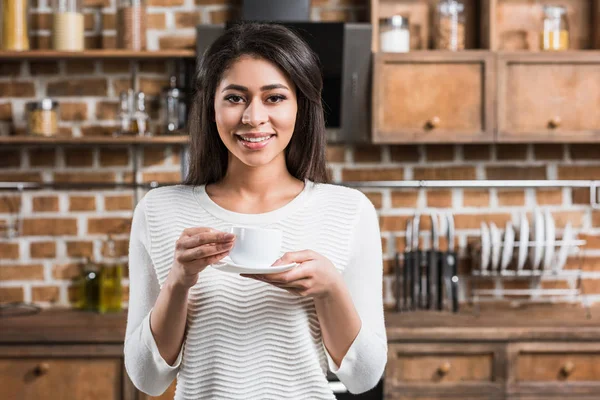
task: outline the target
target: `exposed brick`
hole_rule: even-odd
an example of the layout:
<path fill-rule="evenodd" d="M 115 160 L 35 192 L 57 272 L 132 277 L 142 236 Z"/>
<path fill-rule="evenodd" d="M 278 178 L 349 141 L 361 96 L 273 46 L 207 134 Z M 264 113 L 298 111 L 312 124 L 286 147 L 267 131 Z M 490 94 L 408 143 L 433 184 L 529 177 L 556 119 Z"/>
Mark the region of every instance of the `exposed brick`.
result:
<path fill-rule="evenodd" d="M 167 36 L 159 38 L 159 49 L 194 49 L 196 44 L 195 37 L 193 36 Z"/>
<path fill-rule="evenodd" d="M 592 214 L 592 225 L 595 227 L 600 227 L 600 211 L 593 211 Z"/>
<path fill-rule="evenodd" d="M 58 286 L 42 286 L 40 287 L 32 287 L 32 301 L 37 302 L 55 302 L 59 300 L 59 296 L 60 292 Z"/>
<path fill-rule="evenodd" d="M 407 215 L 403 216 L 380 216 L 380 231 L 405 231 L 407 220 L 414 217 L 411 215 Z M 427 228 L 421 227 L 425 230 Z"/>
<path fill-rule="evenodd" d="M 147 4 L 150 6 L 155 6 L 168 7 L 182 5 L 184 4 L 184 0 L 148 0 Z"/>
<path fill-rule="evenodd" d="M 114 240 L 115 245 L 114 250 L 117 257 L 127 256 L 129 251 L 129 240 L 125 239 L 125 240 Z M 107 241 L 102 241 L 102 255 L 109 258 L 110 254 L 109 246 Z"/>
<path fill-rule="evenodd" d="M 223 23 L 237 19 L 239 14 L 239 9 L 235 8 L 226 8 L 228 9 L 223 9 L 212 11 L 209 14 L 211 23 L 216 24 Z"/>
<path fill-rule="evenodd" d="M 91 60 L 73 60 L 66 62 L 66 70 L 67 74 L 93 74 L 95 71 L 95 62 Z"/>
<path fill-rule="evenodd" d="M 165 14 L 159 13 L 161 14 L 152 13 L 154 14 L 148 14 L 147 17 L 147 29 L 151 29 L 164 30 L 166 27 L 166 21 Z M 191 27 L 195 27 L 195 24 L 194 26 Z"/>
<path fill-rule="evenodd" d="M 404 172 L 403 168 L 387 168 L 365 169 L 348 169 L 344 168 L 342 171 L 342 181 L 368 181 L 391 180 L 402 180 L 404 176 Z"/>
<path fill-rule="evenodd" d="M 442 145 L 429 145 L 425 147 L 426 161 L 450 161 L 454 160 L 454 146 L 451 144 L 444 144 Z"/>
<path fill-rule="evenodd" d="M 382 237 L 381 239 L 382 249 L 383 254 L 386 254 L 388 251 L 388 240 L 386 238 Z"/>
<path fill-rule="evenodd" d="M 375 145 L 362 145 L 356 147 L 353 149 L 354 157 L 354 161 L 357 163 L 372 163 L 381 161 L 381 146 Z"/>
<path fill-rule="evenodd" d="M 498 190 L 497 194 L 498 202 L 498 206 L 521 206 L 525 205 L 525 192 L 522 190 Z"/>
<path fill-rule="evenodd" d="M 546 180 L 546 166 L 540 166 L 519 167 L 509 166 L 491 166 L 486 168 L 486 178 L 492 180 Z"/>
<path fill-rule="evenodd" d="M 96 202 L 94 196 L 69 196 L 69 211 L 96 211 Z"/>
<path fill-rule="evenodd" d="M 101 166 L 127 166 L 129 163 L 129 152 L 127 148 L 101 148 L 100 153 L 99 161 Z"/>
<path fill-rule="evenodd" d="M 121 195 L 119 196 L 105 196 L 105 209 L 108 211 L 133 210 L 133 199 L 131 195 Z"/>
<path fill-rule="evenodd" d="M 53 75 L 57 74 L 59 70 L 57 62 L 47 61 L 37 61 L 35 62 L 31 61 L 29 65 L 30 73 L 35 76 L 36 75 Z"/>
<path fill-rule="evenodd" d="M 69 280 L 77 277 L 81 274 L 83 267 L 83 263 L 68 263 L 66 264 L 59 264 L 53 266 L 53 277 L 56 279 L 62 280 L 60 279 Z"/>
<path fill-rule="evenodd" d="M 540 160 L 562 160 L 564 156 L 564 149 L 562 144 L 535 144 L 533 147 L 534 155 L 535 159 Z"/>
<path fill-rule="evenodd" d="M 109 13 L 106 13 L 102 14 L 101 26 L 102 30 L 115 30 L 116 28 L 116 14 Z"/>
<path fill-rule="evenodd" d="M 589 205 L 590 203 L 590 189 L 588 188 L 573 188 L 572 191 L 572 203 L 575 204 L 584 204 Z"/>
<path fill-rule="evenodd" d="M 557 229 L 561 229 L 570 221 L 574 228 L 582 228 L 586 217 L 586 212 L 578 210 L 571 211 L 555 211 L 551 213 L 555 221 L 555 225 Z"/>
<path fill-rule="evenodd" d="M 145 147 L 143 151 L 143 164 L 145 167 L 159 165 L 165 165 L 166 156 L 164 148 L 158 147 Z"/>
<path fill-rule="evenodd" d="M 326 158 L 328 162 L 343 163 L 345 160 L 345 146 L 341 145 L 328 145 L 326 151 Z"/>
<path fill-rule="evenodd" d="M 114 135 L 118 128 L 115 126 L 88 126 L 86 127 L 82 127 L 81 130 L 82 136 L 89 137 L 110 137 Z"/>
<path fill-rule="evenodd" d="M 54 166 L 56 161 L 56 153 L 55 149 L 40 148 L 38 149 L 29 149 L 29 162 L 32 167 Z"/>
<path fill-rule="evenodd" d="M 30 243 L 30 254 L 31 258 L 54 258 L 56 255 L 56 243 L 52 241 L 53 242 L 47 241 L 49 242 L 34 242 Z"/>
<path fill-rule="evenodd" d="M 582 289 L 582 290 L 586 295 L 595 294 L 600 294 L 600 279 L 595 279 L 589 278 L 591 279 L 583 279 L 581 283 Z"/>
<path fill-rule="evenodd" d="M 131 89 L 131 80 L 128 78 L 124 78 L 122 79 L 113 79 L 112 83 L 113 87 L 113 91 L 116 93 L 120 93 L 124 91 L 127 91 L 130 87 Z"/>
<path fill-rule="evenodd" d="M 352 22 L 352 11 L 347 9 L 329 10 L 325 9 L 320 12 L 320 20 L 324 22 Z"/>
<path fill-rule="evenodd" d="M 364 193 L 373 204 L 376 209 L 378 209 L 382 208 L 382 194 L 378 192 L 366 192 Z"/>
<path fill-rule="evenodd" d="M 167 79 L 140 78 L 139 82 L 140 90 L 144 92 L 148 96 L 156 96 L 160 94 L 164 87 L 168 87 L 169 83 Z"/>
<path fill-rule="evenodd" d="M 396 190 L 391 192 L 391 202 L 393 208 L 416 208 L 418 200 L 419 195 L 417 191 L 412 190 L 400 191 Z"/>
<path fill-rule="evenodd" d="M 516 160 L 525 160 L 527 157 L 527 145 L 521 144 L 496 144 L 496 156 L 497 160 L 501 161 Z"/>
<path fill-rule="evenodd" d="M 502 285 L 504 289 L 511 290 L 520 290 L 529 289 L 531 284 L 529 280 L 521 279 L 507 279 L 502 281 Z"/>
<path fill-rule="evenodd" d="M 143 173 L 142 178 L 142 182 L 151 182 L 153 181 L 161 183 L 177 183 L 181 182 L 181 175 L 180 171 L 176 171 L 172 172 L 149 172 Z"/>
<path fill-rule="evenodd" d="M 391 160 L 395 162 L 418 162 L 420 155 L 418 146 L 414 145 L 391 145 L 390 150 Z"/>
<path fill-rule="evenodd" d="M 85 0 L 83 1 L 84 7 L 109 7 L 111 4 L 112 0 Z"/>
<path fill-rule="evenodd" d="M 131 225 L 131 219 L 127 218 L 88 218 L 88 234 L 108 234 L 129 233 Z"/>
<path fill-rule="evenodd" d="M 0 288 L 0 303 L 20 302 L 24 301 L 24 293 L 23 288 L 19 287 L 15 288 L 9 287 Z"/>
<path fill-rule="evenodd" d="M 540 285 L 542 289 L 570 289 L 570 287 L 567 281 L 561 280 L 549 280 L 545 281 L 542 281 Z"/>
<path fill-rule="evenodd" d="M 87 31 L 94 31 L 96 27 L 94 14 L 89 13 L 85 13 L 87 14 L 84 14 L 84 30 Z"/>
<path fill-rule="evenodd" d="M 5 104 L 0 104 L 0 122 L 11 122 L 13 121 L 12 110 L 12 104 L 10 103 L 3 103 Z"/>
<path fill-rule="evenodd" d="M 28 280 L 44 280 L 44 270 L 43 265 L 39 264 L 35 264 L 33 265 L 24 265 L 4 266 L 0 266 L 0 281 Z"/>
<path fill-rule="evenodd" d="M 486 144 L 468 144 L 463 146 L 463 156 L 464 160 L 469 161 L 485 161 L 491 159 L 491 146 Z"/>
<path fill-rule="evenodd" d="M 21 70 L 21 62 L 13 61 L 3 61 L 0 65 L 0 76 L 10 76 L 14 77 L 19 75 Z"/>
<path fill-rule="evenodd" d="M 586 241 L 586 243 L 583 247 L 583 248 L 588 249 L 600 249 L 600 235 L 586 234 L 580 234 L 579 233 L 578 238 Z"/>
<path fill-rule="evenodd" d="M 47 236 L 70 235 L 77 235 L 77 220 L 70 218 L 39 218 L 31 219 L 27 218 L 23 220 L 23 236 Z"/>
<path fill-rule="evenodd" d="M 17 182 L 38 182 L 36 183 L 42 182 L 42 179 L 40 173 L 26 172 L 8 172 L 4 173 L 0 173 L 0 181 Z"/>
<path fill-rule="evenodd" d="M 587 256 L 585 257 L 569 257 L 565 266 L 564 269 L 571 270 L 575 270 L 580 269 L 583 271 L 600 271 L 600 257 Z"/>
<path fill-rule="evenodd" d="M 116 36 L 108 35 L 103 34 L 102 39 L 102 48 L 107 49 L 116 49 L 117 47 L 116 40 Z"/>
<path fill-rule="evenodd" d="M 53 30 L 53 17 L 51 13 L 31 13 L 30 18 L 31 30 Z"/>
<path fill-rule="evenodd" d="M 12 243 L 0 242 L 0 259 L 18 259 L 19 257 L 19 243 Z"/>
<path fill-rule="evenodd" d="M 490 213 L 486 214 L 454 214 L 455 225 L 456 229 L 479 229 L 482 221 L 488 223 L 494 222 L 498 226 L 505 226 L 506 222 L 511 221 L 511 215 L 508 213 Z"/>
<path fill-rule="evenodd" d="M 66 243 L 67 255 L 70 257 L 93 257 L 93 242 L 87 241 L 69 241 Z"/>
<path fill-rule="evenodd" d="M 85 121 L 87 118 L 87 104 L 83 103 L 61 103 L 60 108 L 60 119 L 68 121 Z"/>
<path fill-rule="evenodd" d="M 426 192 L 427 206 L 430 207 L 447 208 L 452 206 L 452 190 L 442 189 L 438 190 L 427 190 Z"/>
<path fill-rule="evenodd" d="M 202 14 L 199 10 L 194 12 L 179 12 L 175 13 L 175 26 L 178 28 L 193 28 L 201 22 Z"/>
<path fill-rule="evenodd" d="M 570 155 L 573 160 L 599 160 L 600 154 L 600 144 L 596 143 L 580 143 L 576 144 L 570 144 Z"/>
<path fill-rule="evenodd" d="M 421 167 L 416 167 L 414 170 L 414 179 L 419 180 L 471 180 L 476 178 L 475 168 L 466 166 L 454 166 L 450 167 L 439 167 L 435 168 Z"/>
<path fill-rule="evenodd" d="M 65 149 L 64 153 L 65 157 L 65 162 L 67 166 L 72 167 L 76 166 L 79 167 L 85 167 L 83 166 L 91 167 L 93 164 L 93 150 L 89 148 L 71 148 L 69 149 Z"/>
<path fill-rule="evenodd" d="M 18 213 L 21 208 L 21 198 L 18 196 L 8 195 L 0 196 L 0 213 Z"/>
<path fill-rule="evenodd" d="M 558 205 L 562 204 L 563 200 L 562 191 L 561 189 L 538 189 L 536 192 L 536 201 L 538 205 Z"/>
<path fill-rule="evenodd" d="M 0 168 L 16 168 L 20 167 L 21 161 L 20 152 L 17 148 L 12 150 L 0 150 Z"/>
<path fill-rule="evenodd" d="M 131 68 L 131 62 L 128 60 L 107 60 L 103 62 L 102 68 L 105 73 L 113 74 L 120 73 L 129 73 Z M 99 102 L 98 104 L 103 104 Z"/>
<path fill-rule="evenodd" d="M 35 97 L 35 90 L 33 82 L 0 82 L 0 98 L 23 97 Z"/>
<path fill-rule="evenodd" d="M 36 35 L 32 36 L 30 42 L 32 50 L 33 49 L 51 49 L 52 47 L 52 40 L 51 36 L 34 36 Z"/>
<path fill-rule="evenodd" d="M 596 180 L 600 179 L 600 165 L 596 166 L 558 166 L 558 179 L 571 180 Z"/>
<path fill-rule="evenodd" d="M 85 173 L 60 173 L 56 172 L 54 175 L 54 181 L 56 182 L 63 183 L 67 182 L 72 183 L 83 183 L 87 182 L 98 183 L 110 183 L 115 181 L 115 174 L 111 172 Z"/>
<path fill-rule="evenodd" d="M 95 79 L 75 79 L 52 82 L 48 83 L 47 92 L 49 96 L 106 96 L 108 88 L 106 79 L 100 78 Z"/>
<path fill-rule="evenodd" d="M 139 68 L 140 72 L 149 73 L 153 73 L 162 74 L 166 73 L 167 69 L 167 63 L 163 60 L 144 60 L 139 63 Z"/>
<path fill-rule="evenodd" d="M 34 212 L 59 212 L 59 200 L 57 196 L 37 196 L 39 197 L 34 197 L 32 203 Z"/>

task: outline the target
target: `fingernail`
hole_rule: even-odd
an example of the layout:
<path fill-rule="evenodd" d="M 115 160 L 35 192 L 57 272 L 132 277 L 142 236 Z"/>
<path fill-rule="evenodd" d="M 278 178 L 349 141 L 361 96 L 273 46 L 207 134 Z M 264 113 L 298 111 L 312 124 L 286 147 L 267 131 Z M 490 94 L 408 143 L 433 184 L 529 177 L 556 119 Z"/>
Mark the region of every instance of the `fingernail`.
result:
<path fill-rule="evenodd" d="M 225 234 L 224 238 L 228 240 L 230 240 L 234 238 L 235 236 L 235 235 L 231 233 L 226 233 L 228 234 Z"/>

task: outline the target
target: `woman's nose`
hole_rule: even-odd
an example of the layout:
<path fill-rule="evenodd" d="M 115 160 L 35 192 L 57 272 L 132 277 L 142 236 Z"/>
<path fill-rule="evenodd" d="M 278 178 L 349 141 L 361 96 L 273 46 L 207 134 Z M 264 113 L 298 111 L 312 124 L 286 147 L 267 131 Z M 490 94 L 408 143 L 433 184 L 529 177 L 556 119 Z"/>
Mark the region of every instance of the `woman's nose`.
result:
<path fill-rule="evenodd" d="M 249 103 L 242 116 L 242 123 L 250 125 L 256 127 L 268 121 L 268 113 L 264 105 L 259 101 L 254 100 Z"/>

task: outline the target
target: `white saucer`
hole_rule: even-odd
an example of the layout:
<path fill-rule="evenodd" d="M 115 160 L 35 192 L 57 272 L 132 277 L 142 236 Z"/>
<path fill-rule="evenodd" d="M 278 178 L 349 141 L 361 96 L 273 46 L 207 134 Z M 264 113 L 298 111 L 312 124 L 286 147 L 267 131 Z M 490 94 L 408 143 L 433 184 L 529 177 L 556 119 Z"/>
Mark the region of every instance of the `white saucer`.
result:
<path fill-rule="evenodd" d="M 295 263 L 292 263 L 284 265 L 274 266 L 254 267 L 250 267 L 239 265 L 233 262 L 229 257 L 225 257 L 220 261 L 210 266 L 220 271 L 225 272 L 239 274 L 270 274 L 282 272 L 289 270 L 293 268 L 299 264 Z"/>

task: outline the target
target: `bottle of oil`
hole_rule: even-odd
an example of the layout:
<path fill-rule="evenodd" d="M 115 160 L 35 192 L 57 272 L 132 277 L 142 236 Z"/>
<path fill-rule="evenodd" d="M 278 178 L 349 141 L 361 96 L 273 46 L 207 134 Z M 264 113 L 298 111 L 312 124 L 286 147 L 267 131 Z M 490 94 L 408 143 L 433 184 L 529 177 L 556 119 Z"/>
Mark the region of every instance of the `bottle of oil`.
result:
<path fill-rule="evenodd" d="M 86 258 L 82 273 L 81 279 L 79 285 L 79 295 L 78 308 L 87 311 L 98 311 L 99 305 L 99 284 L 100 278 L 98 265 L 93 262 L 88 258 Z"/>
<path fill-rule="evenodd" d="M 122 295 L 122 283 L 121 283 L 123 267 L 122 263 L 117 260 L 114 240 L 109 237 L 108 244 L 108 257 L 112 260 L 102 266 L 100 274 L 100 305 L 99 309 L 101 313 L 119 312 L 123 308 L 121 307 Z"/>

